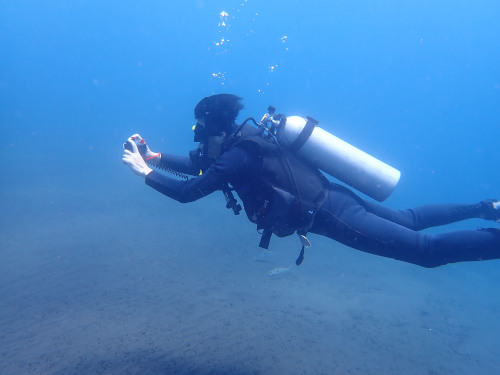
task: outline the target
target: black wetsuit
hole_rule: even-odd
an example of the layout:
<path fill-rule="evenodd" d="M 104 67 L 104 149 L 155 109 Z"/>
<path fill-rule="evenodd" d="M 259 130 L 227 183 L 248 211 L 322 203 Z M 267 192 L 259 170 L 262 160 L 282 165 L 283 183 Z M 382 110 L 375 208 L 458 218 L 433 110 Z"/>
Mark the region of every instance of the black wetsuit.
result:
<path fill-rule="evenodd" d="M 485 217 L 489 212 L 484 202 L 477 204 L 454 204 L 432 205 L 403 210 L 393 210 L 360 198 L 347 188 L 330 182 L 327 197 L 317 212 L 309 232 L 324 235 L 348 246 L 369 253 L 395 259 L 426 267 L 435 267 L 449 263 L 465 261 L 476 261 L 500 258 L 500 229 L 483 229 L 451 232 L 442 234 L 426 234 L 418 231 L 427 228 L 447 224 L 467 219 Z M 154 171 L 147 176 L 145 183 L 171 198 L 183 203 L 194 201 L 219 189 L 228 183 L 240 183 L 250 176 L 254 176 L 259 173 L 259 158 L 241 147 L 232 147 L 215 160 L 200 176 L 186 181 L 174 179 Z M 197 175 L 199 171 L 190 158 L 163 154 L 161 160 L 161 165 L 183 173 Z"/>

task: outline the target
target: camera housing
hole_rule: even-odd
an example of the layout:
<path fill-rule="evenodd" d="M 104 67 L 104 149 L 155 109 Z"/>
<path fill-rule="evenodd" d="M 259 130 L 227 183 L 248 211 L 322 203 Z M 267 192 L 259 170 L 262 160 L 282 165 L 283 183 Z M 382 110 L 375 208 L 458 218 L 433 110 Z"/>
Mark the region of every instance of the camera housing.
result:
<path fill-rule="evenodd" d="M 147 145 L 144 139 L 136 137 L 135 137 L 131 139 L 133 140 L 127 140 L 123 145 L 124 150 L 129 150 L 127 151 L 133 152 L 133 148 L 131 142 L 135 142 L 139 152 L 141 155 L 145 154 L 147 149 Z"/>

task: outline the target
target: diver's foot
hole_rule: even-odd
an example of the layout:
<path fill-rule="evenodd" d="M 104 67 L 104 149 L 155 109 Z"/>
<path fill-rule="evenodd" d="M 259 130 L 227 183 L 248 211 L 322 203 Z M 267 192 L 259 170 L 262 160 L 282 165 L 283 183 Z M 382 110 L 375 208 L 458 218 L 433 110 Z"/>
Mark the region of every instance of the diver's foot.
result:
<path fill-rule="evenodd" d="M 498 222 L 500 222 L 500 201 L 495 199 L 489 199 L 481 202 L 480 203 L 481 212 L 480 217 L 481 218 L 488 220 L 494 220 Z"/>

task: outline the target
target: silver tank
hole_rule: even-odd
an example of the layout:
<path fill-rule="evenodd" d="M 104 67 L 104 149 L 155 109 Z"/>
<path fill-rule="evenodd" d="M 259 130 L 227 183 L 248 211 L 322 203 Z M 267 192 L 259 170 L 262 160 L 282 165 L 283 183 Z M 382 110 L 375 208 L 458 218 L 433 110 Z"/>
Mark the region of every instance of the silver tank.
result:
<path fill-rule="evenodd" d="M 296 151 L 298 155 L 307 160 L 321 170 L 363 193 L 379 201 L 385 200 L 395 188 L 400 178 L 400 171 L 366 153 L 344 141 L 321 128 L 316 126 L 309 137 L 301 147 Z M 307 121 L 304 117 L 291 116 L 286 118 L 286 123 L 279 127 L 277 136 L 280 143 L 286 147 L 290 146 L 303 130 Z"/>

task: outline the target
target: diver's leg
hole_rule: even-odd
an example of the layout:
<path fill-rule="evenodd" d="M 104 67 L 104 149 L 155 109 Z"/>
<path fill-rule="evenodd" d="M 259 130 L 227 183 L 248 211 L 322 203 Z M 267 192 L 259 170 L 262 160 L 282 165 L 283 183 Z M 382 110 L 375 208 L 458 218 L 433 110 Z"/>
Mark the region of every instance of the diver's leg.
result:
<path fill-rule="evenodd" d="M 414 230 L 421 230 L 427 228 L 434 227 L 473 218 L 483 218 L 488 219 L 487 214 L 488 210 L 485 203 L 481 202 L 477 204 L 445 204 L 427 205 L 405 210 L 394 210 L 365 200 L 365 208 L 376 215 Z M 498 217 L 488 218 L 491 220 L 495 220 L 500 217 L 500 211 L 497 210 Z"/>
<path fill-rule="evenodd" d="M 384 206 L 368 201 L 362 201 L 367 210 L 376 215 L 414 230 L 421 230 L 427 228 L 434 227 L 468 219 L 477 218 L 482 218 L 488 220 L 500 220 L 500 210 L 495 208 L 493 204 L 497 200 L 486 200 L 475 204 L 443 204 L 427 205 L 405 210 L 393 210 Z"/>
<path fill-rule="evenodd" d="M 494 259 L 500 258 L 500 230 L 490 229 L 463 231 L 433 235 L 420 233 L 379 216 L 366 209 L 355 196 L 342 191 L 330 190 L 329 196 L 317 214 L 310 232 L 327 236 L 353 248 L 369 253 L 415 264 L 425 267 L 435 267 L 449 263 Z"/>

